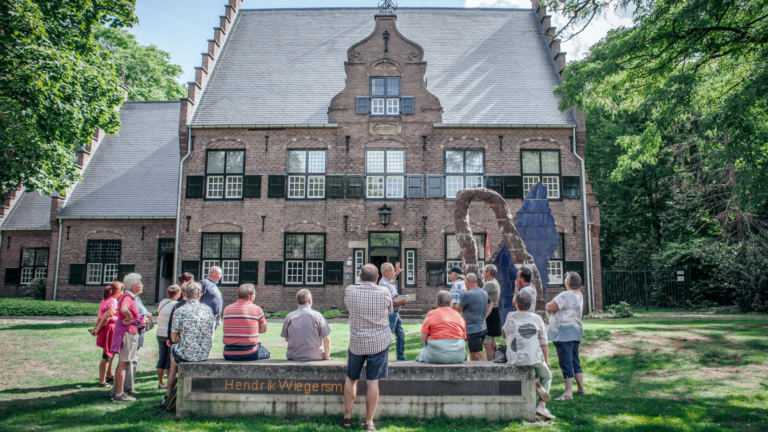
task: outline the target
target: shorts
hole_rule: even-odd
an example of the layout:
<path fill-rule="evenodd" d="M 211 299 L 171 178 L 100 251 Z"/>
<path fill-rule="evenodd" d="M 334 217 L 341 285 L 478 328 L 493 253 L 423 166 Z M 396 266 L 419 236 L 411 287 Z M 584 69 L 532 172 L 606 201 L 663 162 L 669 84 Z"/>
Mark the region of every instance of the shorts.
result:
<path fill-rule="evenodd" d="M 111 356 L 108 355 L 106 351 L 103 351 L 102 355 L 102 359 L 104 360 L 108 360 L 108 361 L 113 359 L 114 357 L 114 353 L 111 353 Z"/>
<path fill-rule="evenodd" d="M 483 342 L 484 345 L 492 345 L 494 342 L 496 338 L 495 337 L 486 335 Z"/>
<path fill-rule="evenodd" d="M 176 352 L 177 345 L 172 345 L 171 350 L 171 354 L 174 362 L 178 365 L 182 363 L 191 362 L 179 356 Z"/>
<path fill-rule="evenodd" d="M 379 353 L 367 355 L 357 355 L 348 350 L 348 359 L 346 376 L 355 382 L 362 377 L 362 371 L 364 363 L 366 364 L 366 380 L 371 381 L 387 378 L 388 374 L 388 347 Z"/>
<path fill-rule="evenodd" d="M 119 356 L 119 363 L 134 362 L 138 362 L 138 334 L 125 332 L 121 341 L 121 346 Z"/>
<path fill-rule="evenodd" d="M 169 340 L 167 337 L 157 336 L 157 338 L 159 349 L 158 353 L 159 355 L 159 359 L 156 366 L 157 369 L 161 369 L 170 370 L 170 364 L 171 360 L 170 355 L 170 347 L 168 347 L 166 342 Z"/>
<path fill-rule="evenodd" d="M 467 334 L 467 344 L 469 348 L 469 352 L 472 353 L 483 352 L 483 343 L 485 339 L 486 333 L 487 335 L 487 330 L 477 333 Z"/>

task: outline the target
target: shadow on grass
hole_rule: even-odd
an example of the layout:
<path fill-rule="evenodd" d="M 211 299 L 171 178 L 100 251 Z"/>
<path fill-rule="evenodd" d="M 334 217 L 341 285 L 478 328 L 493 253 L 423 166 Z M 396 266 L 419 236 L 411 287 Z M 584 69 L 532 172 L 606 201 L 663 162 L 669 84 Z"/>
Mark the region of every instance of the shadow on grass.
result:
<path fill-rule="evenodd" d="M 22 331 L 26 330 L 39 331 L 46 331 L 68 329 L 85 329 L 83 330 L 87 335 L 87 329 L 94 327 L 94 324 L 87 324 L 67 323 L 65 324 L 0 324 L 0 331 Z M 94 322 L 95 324 L 95 317 Z"/>

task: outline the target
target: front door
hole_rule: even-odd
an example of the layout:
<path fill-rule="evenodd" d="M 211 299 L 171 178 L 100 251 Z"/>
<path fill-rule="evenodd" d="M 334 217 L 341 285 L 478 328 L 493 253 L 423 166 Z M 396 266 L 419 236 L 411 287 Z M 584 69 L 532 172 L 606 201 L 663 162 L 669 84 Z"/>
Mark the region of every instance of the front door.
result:
<path fill-rule="evenodd" d="M 381 265 L 387 262 L 391 263 L 393 266 L 400 261 L 400 250 L 401 248 L 400 233 L 382 232 L 371 232 L 369 235 L 369 257 L 370 263 L 374 264 L 379 270 L 381 276 Z M 399 288 L 399 276 L 396 284 Z"/>

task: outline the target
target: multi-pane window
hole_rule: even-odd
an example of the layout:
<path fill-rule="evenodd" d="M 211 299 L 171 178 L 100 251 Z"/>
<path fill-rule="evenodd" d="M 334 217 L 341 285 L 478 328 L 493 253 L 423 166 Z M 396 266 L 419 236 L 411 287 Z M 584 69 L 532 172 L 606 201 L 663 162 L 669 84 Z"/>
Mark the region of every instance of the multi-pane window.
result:
<path fill-rule="evenodd" d="M 20 282 L 23 285 L 30 284 L 33 280 L 47 277 L 48 256 L 49 252 L 48 248 L 24 248 L 22 251 L 20 269 L 21 267 Z"/>
<path fill-rule="evenodd" d="M 361 282 L 360 277 L 360 273 L 362 268 L 365 264 L 365 251 L 362 249 L 355 249 L 354 252 L 354 258 L 355 280 L 355 284 L 360 284 Z"/>
<path fill-rule="evenodd" d="M 462 267 L 461 253 L 461 249 L 455 234 L 445 234 L 446 275 L 450 272 L 447 271 L 454 266 Z M 478 281 L 482 281 L 482 270 L 485 264 L 485 234 L 473 234 L 477 245 L 478 264 L 479 268 Z M 447 276 L 446 277 L 446 285 L 450 286 L 452 283 Z"/>
<path fill-rule="evenodd" d="M 121 240 L 89 240 L 87 244 L 86 261 L 86 284 L 108 284 L 117 280 L 121 253 Z"/>
<path fill-rule="evenodd" d="M 405 186 L 405 150 L 368 150 L 366 153 L 366 172 L 367 176 L 366 197 L 372 199 L 395 199 L 404 198 Z"/>
<path fill-rule="evenodd" d="M 484 152 L 481 150 L 445 150 L 446 198 L 455 198 L 458 191 L 465 188 L 483 187 L 484 161 Z"/>
<path fill-rule="evenodd" d="M 221 284 L 237 284 L 239 281 L 239 270 L 241 255 L 241 233 L 225 234 L 211 234 L 205 233 L 202 238 L 202 253 L 203 275 L 207 276 L 210 271 L 211 267 L 217 266 L 222 269 Z"/>
<path fill-rule="evenodd" d="M 556 150 L 522 150 L 521 155 L 522 162 L 523 190 L 525 197 L 536 183 L 541 182 L 547 189 L 547 199 L 560 199 L 560 153 Z"/>
<path fill-rule="evenodd" d="M 407 249 L 405 252 L 405 276 L 407 286 L 416 286 L 416 250 L 412 249 Z"/>
<path fill-rule="evenodd" d="M 245 151 L 241 150 L 232 150 L 228 151 L 220 150 L 210 150 L 207 152 L 206 175 L 206 199 L 241 199 L 243 196 L 243 177 L 244 171 Z"/>
<path fill-rule="evenodd" d="M 288 150 L 288 199 L 320 199 L 325 198 L 326 150 Z"/>
<path fill-rule="evenodd" d="M 322 285 L 324 281 L 325 239 L 325 234 L 285 234 L 286 285 Z"/>
<path fill-rule="evenodd" d="M 564 255 L 564 235 L 560 233 L 560 237 L 557 248 L 553 253 L 550 259 L 547 263 L 547 267 L 549 279 L 549 284 L 555 285 L 559 285 L 563 284 L 563 280 L 564 272 L 563 274 L 565 256 Z"/>
<path fill-rule="evenodd" d="M 371 78 L 370 83 L 371 105 L 371 114 L 383 116 L 400 116 L 400 98 L 401 94 L 400 83 L 400 78 Z"/>

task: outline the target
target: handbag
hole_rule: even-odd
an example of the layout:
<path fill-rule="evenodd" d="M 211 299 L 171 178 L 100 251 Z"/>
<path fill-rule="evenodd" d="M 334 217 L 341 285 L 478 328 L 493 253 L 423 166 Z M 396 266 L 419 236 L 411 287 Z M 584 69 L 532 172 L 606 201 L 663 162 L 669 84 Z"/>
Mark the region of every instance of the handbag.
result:
<path fill-rule="evenodd" d="M 493 337 L 498 337 L 502 335 L 501 328 L 500 312 L 498 307 L 494 307 L 489 315 L 486 319 L 487 331 L 488 331 L 487 335 Z"/>
<path fill-rule="evenodd" d="M 497 347 L 494 353 L 494 363 L 507 363 L 507 357 L 506 355 L 507 349 L 506 345 L 497 345 Z"/>

